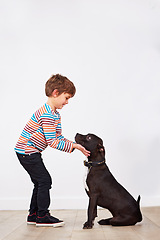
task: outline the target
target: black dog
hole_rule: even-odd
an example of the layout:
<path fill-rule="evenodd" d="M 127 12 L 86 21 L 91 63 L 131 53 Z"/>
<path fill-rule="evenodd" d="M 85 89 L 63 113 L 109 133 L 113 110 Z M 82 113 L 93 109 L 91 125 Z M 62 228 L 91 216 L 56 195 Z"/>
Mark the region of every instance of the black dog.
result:
<path fill-rule="evenodd" d="M 88 221 L 84 224 L 83 229 L 88 229 L 92 228 L 95 217 L 97 217 L 97 206 L 99 206 L 107 209 L 111 212 L 113 216 L 112 218 L 100 220 L 98 223 L 101 225 L 124 226 L 134 225 L 138 222 L 142 221 L 142 216 L 140 210 L 139 204 L 140 200 L 140 195 L 137 201 L 130 195 L 125 188 L 118 183 L 109 170 L 105 162 L 105 151 L 102 139 L 93 134 L 82 135 L 80 134 L 76 134 L 75 141 L 84 147 L 91 152 L 90 156 L 88 158 L 88 162 L 84 160 L 84 164 L 88 167 L 88 173 L 86 181 L 88 188 L 86 191 L 89 197 L 88 216 Z"/>

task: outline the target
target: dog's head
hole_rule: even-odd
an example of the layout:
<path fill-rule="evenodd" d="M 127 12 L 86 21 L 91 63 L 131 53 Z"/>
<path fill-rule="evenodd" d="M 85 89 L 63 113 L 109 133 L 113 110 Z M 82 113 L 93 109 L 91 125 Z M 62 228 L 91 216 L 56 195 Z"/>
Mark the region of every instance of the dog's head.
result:
<path fill-rule="evenodd" d="M 104 159 L 105 155 L 105 150 L 104 148 L 102 139 L 93 134 L 90 134 L 90 133 L 86 135 L 84 135 L 77 133 L 75 137 L 76 144 L 77 143 L 82 145 L 82 146 L 86 148 L 86 150 L 90 151 L 90 153 L 91 153 L 89 158 L 92 158 L 92 161 L 96 161 Z"/>

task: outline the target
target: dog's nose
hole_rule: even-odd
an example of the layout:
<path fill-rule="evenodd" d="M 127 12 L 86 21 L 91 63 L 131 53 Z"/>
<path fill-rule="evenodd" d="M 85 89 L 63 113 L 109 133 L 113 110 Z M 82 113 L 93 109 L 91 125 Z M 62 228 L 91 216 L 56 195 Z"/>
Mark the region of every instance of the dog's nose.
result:
<path fill-rule="evenodd" d="M 78 144 L 78 142 L 80 135 L 78 132 L 75 137 L 75 140 Z"/>
<path fill-rule="evenodd" d="M 75 140 L 77 138 L 79 134 L 77 133 L 75 136 Z"/>

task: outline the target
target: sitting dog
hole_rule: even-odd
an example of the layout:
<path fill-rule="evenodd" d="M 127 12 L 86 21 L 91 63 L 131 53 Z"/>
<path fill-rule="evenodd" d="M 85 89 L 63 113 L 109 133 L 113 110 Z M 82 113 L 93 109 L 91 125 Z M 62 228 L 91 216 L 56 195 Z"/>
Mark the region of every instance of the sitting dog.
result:
<path fill-rule="evenodd" d="M 91 152 L 90 156 L 88 157 L 88 161 L 84 161 L 84 165 L 88 167 L 88 173 L 86 183 L 88 187 L 86 191 L 89 197 L 88 216 L 88 220 L 84 224 L 83 229 L 91 229 L 93 225 L 95 217 L 97 217 L 97 206 L 105 208 L 109 210 L 113 216 L 113 218 L 103 219 L 98 222 L 101 225 L 124 226 L 134 225 L 138 222 L 142 221 L 142 216 L 140 210 L 139 204 L 140 200 L 140 196 L 139 195 L 137 202 L 123 186 L 119 184 L 111 173 L 105 162 L 105 151 L 102 139 L 93 134 L 82 135 L 77 133 L 75 137 L 76 143 L 80 144 L 86 148 L 87 150 Z"/>

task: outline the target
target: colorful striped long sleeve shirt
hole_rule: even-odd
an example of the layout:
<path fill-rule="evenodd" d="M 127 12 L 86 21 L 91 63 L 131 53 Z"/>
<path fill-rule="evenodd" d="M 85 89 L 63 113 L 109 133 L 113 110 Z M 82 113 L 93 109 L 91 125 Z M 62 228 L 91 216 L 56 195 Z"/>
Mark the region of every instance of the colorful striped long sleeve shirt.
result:
<path fill-rule="evenodd" d="M 31 118 L 26 125 L 21 134 L 15 147 L 15 151 L 21 154 L 30 154 L 38 152 L 42 152 L 48 145 L 53 148 L 56 149 L 67 152 L 72 152 L 73 148 L 73 142 L 68 140 L 62 136 L 61 122 L 61 118 L 59 113 L 56 111 L 54 112 L 48 104 L 45 104 L 33 114 Z"/>

